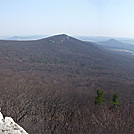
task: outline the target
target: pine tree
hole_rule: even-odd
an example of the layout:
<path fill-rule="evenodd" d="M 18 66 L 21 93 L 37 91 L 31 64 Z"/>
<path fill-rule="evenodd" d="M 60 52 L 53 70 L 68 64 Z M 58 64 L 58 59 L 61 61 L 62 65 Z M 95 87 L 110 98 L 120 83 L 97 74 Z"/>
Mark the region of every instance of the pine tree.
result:
<path fill-rule="evenodd" d="M 97 91 L 97 96 L 95 96 L 95 104 L 99 105 L 103 105 L 103 103 L 105 100 L 103 96 L 103 90 L 102 92 L 99 88 Z"/>
<path fill-rule="evenodd" d="M 120 106 L 118 102 L 119 95 L 117 94 L 119 93 L 114 93 L 111 103 L 113 106 L 115 108 Z"/>

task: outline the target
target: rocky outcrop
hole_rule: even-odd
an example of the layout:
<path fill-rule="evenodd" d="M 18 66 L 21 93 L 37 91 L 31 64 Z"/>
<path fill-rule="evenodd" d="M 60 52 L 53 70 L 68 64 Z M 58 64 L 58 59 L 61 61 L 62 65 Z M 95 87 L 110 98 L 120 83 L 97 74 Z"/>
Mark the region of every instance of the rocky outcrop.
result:
<path fill-rule="evenodd" d="M 11 117 L 5 117 L 5 119 L 0 111 L 0 134 L 28 134 L 25 130 L 16 123 L 14 121 Z"/>

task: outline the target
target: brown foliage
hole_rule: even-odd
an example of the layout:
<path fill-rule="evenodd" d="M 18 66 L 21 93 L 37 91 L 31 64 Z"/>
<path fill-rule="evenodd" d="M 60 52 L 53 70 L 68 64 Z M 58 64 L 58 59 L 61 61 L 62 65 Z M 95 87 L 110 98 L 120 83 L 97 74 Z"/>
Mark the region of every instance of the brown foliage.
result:
<path fill-rule="evenodd" d="M 26 129 L 29 133 L 34 134 L 98 134 L 117 133 L 119 134 L 134 133 L 134 122 L 133 124 L 134 116 L 134 105 L 133 101 L 134 87 L 133 57 L 119 55 L 106 52 L 99 49 L 91 44 L 82 42 L 72 38 L 62 43 L 63 37 L 58 38 L 60 39 L 53 38 L 43 39 L 45 40 L 23 42 L 15 41 L 0 41 L 0 106 L 4 115 L 13 117 L 14 120 Z M 103 89 L 106 100 L 104 107 L 100 108 L 94 106 L 94 98 L 97 88 Z M 121 106 L 116 112 L 109 109 L 113 92 L 119 92 L 119 102 Z M 53 45 L 52 40 L 56 42 Z"/>

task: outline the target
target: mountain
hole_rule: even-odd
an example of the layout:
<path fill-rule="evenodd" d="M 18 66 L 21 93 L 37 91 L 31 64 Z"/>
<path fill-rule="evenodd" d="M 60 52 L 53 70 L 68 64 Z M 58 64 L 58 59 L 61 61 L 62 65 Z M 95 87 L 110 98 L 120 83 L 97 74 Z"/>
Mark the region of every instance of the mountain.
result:
<path fill-rule="evenodd" d="M 130 45 L 134 44 L 134 39 L 133 38 L 129 38 L 117 37 L 111 37 L 97 36 L 74 36 L 75 38 L 85 41 L 98 42 L 102 42 L 107 41 L 111 39 L 112 39 L 128 44 L 132 44 Z"/>
<path fill-rule="evenodd" d="M 32 36 L 16 36 L 5 38 L 7 40 L 35 40 L 40 39 L 46 37 L 45 35 L 36 35 Z"/>
<path fill-rule="evenodd" d="M 122 42 L 119 41 L 114 39 L 111 39 L 107 41 L 98 42 L 97 44 L 110 48 L 115 49 L 126 49 L 132 51 L 134 51 L 134 45 Z"/>
<path fill-rule="evenodd" d="M 134 119 L 134 113 L 130 114 L 130 110 L 134 108 L 133 99 L 134 89 L 133 91 L 134 83 L 134 73 L 133 69 L 134 65 L 134 56 L 130 55 L 122 55 L 112 51 L 108 51 L 101 46 L 95 43 L 82 41 L 67 35 L 63 34 L 37 40 L 25 41 L 4 40 L 0 40 L 0 95 L 1 93 L 0 101 L 0 105 L 2 113 L 7 116 L 12 117 L 16 123 L 22 126 L 27 132 L 32 134 L 57 133 L 61 134 L 72 133 L 96 133 L 101 131 L 103 133 L 115 133 L 119 132 L 119 134 L 123 133 L 124 129 L 126 133 L 129 133 Z M 106 101 L 104 108 L 96 108 L 94 102 L 94 97 L 98 88 L 103 89 Z M 115 112 L 109 110 L 111 99 L 114 92 L 118 92 L 119 96 L 120 109 Z M 98 124 L 98 119 L 102 122 L 107 122 L 102 125 Z M 120 115 L 117 121 L 117 115 Z M 115 124 L 119 124 L 118 126 L 114 126 Z"/>
<path fill-rule="evenodd" d="M 72 37 L 68 36 L 63 34 L 64 35 L 58 35 L 42 39 L 33 41 L 7 41 L 1 40 L 0 43 L 0 47 L 1 49 L 5 49 L 5 54 L 6 52 L 9 58 L 7 59 L 9 60 L 14 57 L 16 60 L 16 56 L 14 55 L 21 55 L 20 57 L 24 58 L 27 53 L 26 63 L 27 62 L 32 62 L 32 58 L 34 62 L 35 61 L 39 59 L 41 62 L 50 61 L 50 63 L 53 63 L 58 62 L 59 64 L 66 63 L 69 65 L 76 65 L 76 64 L 80 65 L 80 63 L 76 61 L 79 58 L 83 64 L 88 64 L 88 62 L 93 62 L 96 60 L 98 60 L 98 57 L 104 57 L 103 51 L 93 44 L 93 43 L 81 41 Z M 9 64 L 11 62 L 12 65 L 12 61 L 11 61 L 7 63 Z M 4 56 L 0 55 L 4 58 L 6 57 Z"/>
<path fill-rule="evenodd" d="M 99 36 L 74 36 L 75 38 L 85 41 L 98 42 L 99 42 L 111 39 L 111 37 L 105 37 L 101 36 L 103 37 Z"/>
<path fill-rule="evenodd" d="M 125 60 L 121 57 L 114 58 L 114 56 L 112 53 L 111 55 L 107 52 L 103 50 L 94 43 L 90 42 L 85 42 L 69 36 L 64 34 L 60 35 L 58 35 L 33 41 L 7 41 L 1 40 L 0 43 L 0 48 L 8 55 L 6 61 L 9 60 L 8 64 L 11 64 L 12 67 L 12 60 L 16 61 L 17 65 L 19 63 L 17 58 L 16 55 L 21 58 L 23 59 L 23 57 L 25 61 L 24 63 L 20 60 L 23 64 L 27 62 L 28 63 L 40 62 L 42 63 L 46 62 L 51 63 L 51 64 L 56 62 L 60 65 L 66 65 L 77 66 L 75 65 L 81 66 L 81 64 L 83 64 L 88 67 L 90 67 L 90 65 L 97 64 L 98 66 L 102 66 L 106 65 L 113 66 L 113 62 L 117 62 L 119 58 L 119 61 L 123 60 Z M 1 54 L 1 58 L 5 58 L 5 54 Z M 107 65 L 107 61 L 112 61 L 110 62 Z M 0 63 L 4 65 L 6 64 Z M 126 63 L 128 62 L 127 60 Z"/>

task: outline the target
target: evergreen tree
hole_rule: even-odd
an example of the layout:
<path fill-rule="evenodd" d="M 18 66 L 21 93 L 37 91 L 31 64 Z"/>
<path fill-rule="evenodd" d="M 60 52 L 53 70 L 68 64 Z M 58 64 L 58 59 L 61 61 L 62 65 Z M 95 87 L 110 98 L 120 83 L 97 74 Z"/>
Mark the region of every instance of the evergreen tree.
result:
<path fill-rule="evenodd" d="M 119 106 L 120 106 L 118 102 L 119 95 L 117 94 L 119 93 L 114 93 L 111 103 L 113 106 L 115 108 Z"/>
<path fill-rule="evenodd" d="M 95 96 L 95 104 L 99 105 L 103 105 L 103 103 L 105 100 L 103 96 L 103 90 L 102 92 L 99 88 L 97 91 L 97 96 Z"/>

